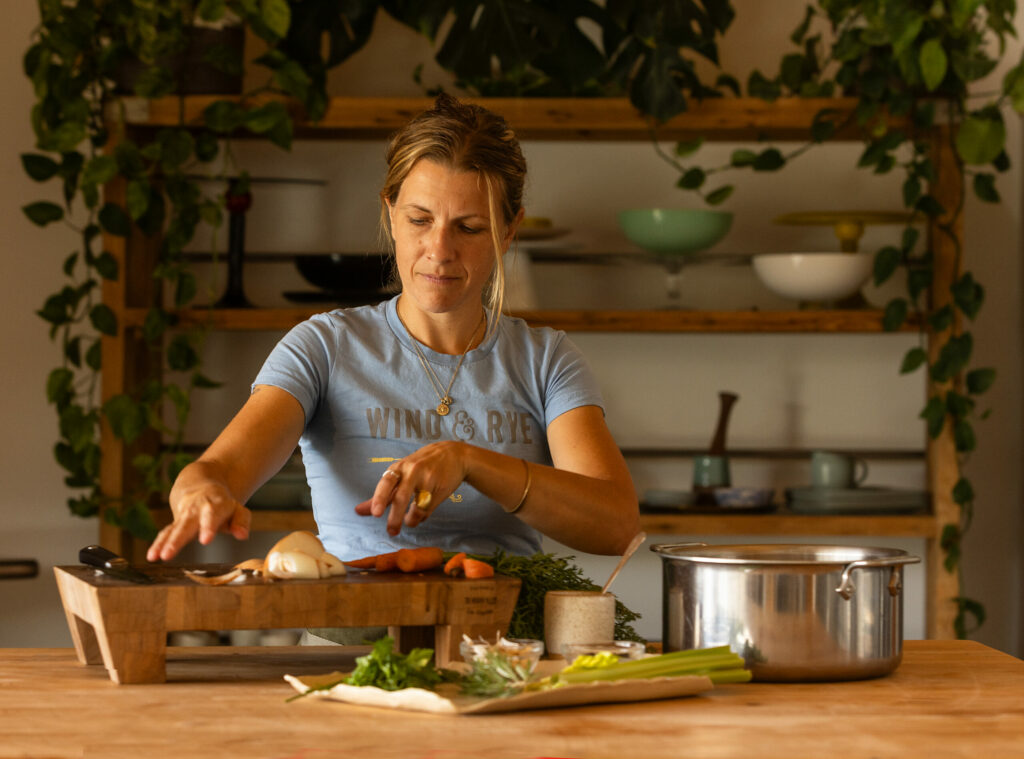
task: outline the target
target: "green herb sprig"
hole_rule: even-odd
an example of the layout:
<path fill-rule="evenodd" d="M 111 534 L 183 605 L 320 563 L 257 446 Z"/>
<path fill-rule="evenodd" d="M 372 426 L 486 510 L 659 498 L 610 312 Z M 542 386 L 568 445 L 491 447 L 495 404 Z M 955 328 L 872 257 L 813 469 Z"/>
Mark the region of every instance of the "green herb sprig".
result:
<path fill-rule="evenodd" d="M 508 555 L 499 549 L 492 555 L 475 557 L 492 564 L 497 573 L 521 579 L 520 593 L 515 607 L 507 636 L 511 638 L 544 639 L 544 600 L 547 592 L 553 590 L 574 590 L 597 591 L 600 587 L 585 576 L 580 568 L 573 563 L 575 556 L 562 557 L 539 552 L 529 556 Z M 630 623 L 641 617 L 616 599 L 615 628 L 615 639 L 646 642 L 635 630 Z"/>

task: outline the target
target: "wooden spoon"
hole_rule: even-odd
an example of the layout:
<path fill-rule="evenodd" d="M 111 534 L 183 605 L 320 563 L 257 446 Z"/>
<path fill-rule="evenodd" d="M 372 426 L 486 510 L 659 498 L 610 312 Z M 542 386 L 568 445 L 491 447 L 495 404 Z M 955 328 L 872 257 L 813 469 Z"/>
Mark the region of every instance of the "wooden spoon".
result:
<path fill-rule="evenodd" d="M 631 556 L 640 546 L 647 537 L 645 531 L 640 531 L 634 537 L 622 556 L 601 590 L 602 593 L 606 593 L 609 587 Z"/>

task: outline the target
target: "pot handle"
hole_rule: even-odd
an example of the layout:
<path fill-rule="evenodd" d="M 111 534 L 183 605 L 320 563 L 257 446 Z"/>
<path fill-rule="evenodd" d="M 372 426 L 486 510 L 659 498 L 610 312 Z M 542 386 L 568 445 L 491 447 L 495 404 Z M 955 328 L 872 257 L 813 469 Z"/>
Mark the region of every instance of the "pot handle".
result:
<path fill-rule="evenodd" d="M 650 551 L 659 553 L 663 551 L 678 548 L 701 546 L 707 546 L 707 543 L 695 541 L 693 542 L 670 543 L 666 544 L 654 544 L 648 547 Z"/>
<path fill-rule="evenodd" d="M 890 595 L 897 596 L 902 588 L 897 571 L 895 572 L 896 566 L 921 562 L 920 558 L 913 556 L 894 557 L 858 560 L 850 563 L 844 567 L 839 586 L 835 591 L 847 601 L 854 595 L 855 588 L 853 582 L 853 571 L 857 569 L 866 568 L 891 566 L 894 570 L 890 579 L 889 588 Z"/>

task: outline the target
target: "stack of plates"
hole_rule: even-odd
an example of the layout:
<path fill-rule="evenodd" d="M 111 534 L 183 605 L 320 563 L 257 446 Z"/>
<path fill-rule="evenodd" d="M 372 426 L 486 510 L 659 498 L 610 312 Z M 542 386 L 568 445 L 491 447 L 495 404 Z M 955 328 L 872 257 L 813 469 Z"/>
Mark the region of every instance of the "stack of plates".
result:
<path fill-rule="evenodd" d="M 866 514 L 911 513 L 927 510 L 929 503 L 928 492 L 884 487 L 863 487 L 848 489 L 807 487 L 787 488 L 786 495 L 789 508 L 796 513 L 811 514 Z"/>

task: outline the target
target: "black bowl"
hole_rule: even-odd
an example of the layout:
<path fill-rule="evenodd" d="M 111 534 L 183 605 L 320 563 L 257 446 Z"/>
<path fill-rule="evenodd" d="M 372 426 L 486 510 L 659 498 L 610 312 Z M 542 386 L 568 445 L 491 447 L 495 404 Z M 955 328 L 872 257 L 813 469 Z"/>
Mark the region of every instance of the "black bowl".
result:
<path fill-rule="evenodd" d="M 323 291 L 334 294 L 373 296 L 386 294 L 391 273 L 391 264 L 389 254 L 303 254 L 295 257 L 295 264 L 302 277 L 310 284 Z"/>

